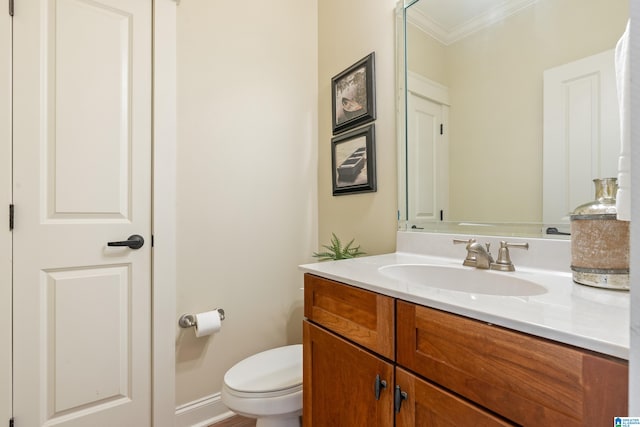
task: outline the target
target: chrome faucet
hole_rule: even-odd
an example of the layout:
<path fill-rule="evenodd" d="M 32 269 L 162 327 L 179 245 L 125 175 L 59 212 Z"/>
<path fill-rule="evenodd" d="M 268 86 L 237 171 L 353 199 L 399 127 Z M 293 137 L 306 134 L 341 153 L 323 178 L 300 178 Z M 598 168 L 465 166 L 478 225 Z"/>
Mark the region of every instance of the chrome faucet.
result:
<path fill-rule="evenodd" d="M 501 241 L 497 261 L 494 260 L 490 252 L 490 243 L 480 244 L 473 238 L 466 240 L 454 239 L 453 244 L 466 244 L 467 255 L 463 263 L 464 266 L 469 266 L 481 269 L 489 269 L 501 271 L 506 271 L 511 272 L 516 270 L 511 260 L 508 248 L 529 249 L 529 243 L 510 243 L 505 241 Z"/>
<path fill-rule="evenodd" d="M 467 247 L 468 252 L 475 254 L 476 260 L 476 268 L 483 269 L 489 269 L 494 262 L 494 260 L 490 252 L 490 244 L 486 242 L 486 250 L 481 244 L 477 242 L 469 243 Z"/>
<path fill-rule="evenodd" d="M 467 255 L 463 263 L 464 266 L 468 266 L 475 267 L 477 264 L 477 260 L 475 254 L 469 251 L 469 245 L 476 242 L 475 238 L 471 238 L 467 240 L 455 239 L 453 239 L 453 243 L 456 244 L 465 244 L 466 246 L 467 251 Z"/>
<path fill-rule="evenodd" d="M 464 266 L 469 266 L 484 269 L 489 269 L 494 260 L 489 251 L 490 244 L 486 242 L 486 249 L 479 243 L 477 243 L 475 239 L 471 238 L 467 240 L 454 239 L 453 244 L 466 244 L 467 255 L 463 263 Z"/>
<path fill-rule="evenodd" d="M 498 252 L 498 258 L 496 262 L 490 265 L 492 270 L 507 271 L 515 271 L 515 268 L 511 260 L 508 248 L 510 247 L 524 249 L 528 250 L 529 246 L 528 243 L 511 243 L 504 241 L 500 241 L 500 248 Z"/>

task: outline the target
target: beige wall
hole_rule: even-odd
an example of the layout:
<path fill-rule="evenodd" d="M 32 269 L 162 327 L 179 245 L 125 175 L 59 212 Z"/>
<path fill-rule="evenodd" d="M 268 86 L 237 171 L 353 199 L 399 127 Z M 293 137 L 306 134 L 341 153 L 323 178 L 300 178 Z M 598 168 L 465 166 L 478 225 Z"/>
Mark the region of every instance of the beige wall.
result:
<path fill-rule="evenodd" d="M 428 35 L 413 24 L 409 22 L 406 27 L 406 37 L 408 41 L 406 48 L 407 50 L 407 67 L 409 71 L 416 73 L 429 79 L 437 82 L 445 86 L 449 86 L 449 80 L 448 67 L 446 57 L 447 47 Z"/>
<path fill-rule="evenodd" d="M 318 109 L 318 191 L 319 237 L 320 243 L 327 244 L 333 231 L 344 240 L 354 238 L 368 254 L 390 252 L 395 249 L 395 234 L 397 227 L 397 188 L 395 120 L 395 47 L 395 0 L 372 1 L 368 0 L 319 0 L 318 5 Z M 332 196 L 331 159 L 331 78 L 367 55 L 375 50 L 377 120 L 375 120 L 378 192 L 350 195 Z"/>
<path fill-rule="evenodd" d="M 316 0 L 246 1 L 242 3 L 186 0 L 178 6 L 178 55 L 177 254 L 177 316 L 223 307 L 227 315 L 222 331 L 212 337 L 196 339 L 192 330 L 176 331 L 176 404 L 180 405 L 220 392 L 225 371 L 246 356 L 272 347 L 301 341 L 302 299 L 302 275 L 297 269 L 298 264 L 309 262 L 317 244 L 317 183 L 315 174 L 317 151 L 317 11 Z"/>
<path fill-rule="evenodd" d="M 191 331 L 179 331 L 176 344 L 176 390 L 177 406 L 219 392 L 224 372 L 238 360 L 260 350 L 300 340 L 302 309 L 301 275 L 295 265 L 313 261 L 310 254 L 329 239 L 332 231 L 344 239 L 355 238 L 368 253 L 390 252 L 395 249 L 396 213 L 396 186 L 394 74 L 395 0 L 375 4 L 362 0 L 347 2 L 340 0 L 281 0 L 274 2 L 246 1 L 239 16 L 236 5 L 227 3 L 183 1 L 178 8 L 178 267 L 177 315 L 221 307 L 228 313 L 222 332 L 208 339 L 195 339 Z M 331 196 L 330 152 L 331 132 L 330 78 L 372 51 L 376 51 L 377 111 L 376 129 L 378 192 L 336 197 Z M 351 28 L 348 41 L 336 28 Z"/>
<path fill-rule="evenodd" d="M 447 47 L 444 57 L 447 81 L 442 77 L 441 66 L 428 68 L 418 62 L 415 72 L 425 70 L 424 75 L 449 87 L 451 103 L 450 114 L 450 220 L 541 222 L 542 218 L 542 160 L 543 70 L 613 48 L 624 30 L 628 14 L 628 2 L 624 0 L 540 0 L 531 7 L 497 25 L 479 32 Z M 423 33 L 425 51 L 433 51 L 433 40 Z M 411 32 L 410 36 L 418 39 L 417 32 Z"/>

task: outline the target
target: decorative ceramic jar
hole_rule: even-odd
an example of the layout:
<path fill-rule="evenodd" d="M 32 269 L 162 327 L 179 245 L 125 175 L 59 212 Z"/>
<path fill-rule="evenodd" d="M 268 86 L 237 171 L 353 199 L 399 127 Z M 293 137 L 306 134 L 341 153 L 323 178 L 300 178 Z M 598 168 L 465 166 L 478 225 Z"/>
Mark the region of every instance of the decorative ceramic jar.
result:
<path fill-rule="evenodd" d="M 603 179 L 594 179 L 596 200 L 579 206 L 571 213 L 571 251 L 573 279 L 576 283 L 603 288 L 625 290 L 629 290 L 629 222 L 617 220 L 616 202 L 617 178 L 605 178 Z"/>

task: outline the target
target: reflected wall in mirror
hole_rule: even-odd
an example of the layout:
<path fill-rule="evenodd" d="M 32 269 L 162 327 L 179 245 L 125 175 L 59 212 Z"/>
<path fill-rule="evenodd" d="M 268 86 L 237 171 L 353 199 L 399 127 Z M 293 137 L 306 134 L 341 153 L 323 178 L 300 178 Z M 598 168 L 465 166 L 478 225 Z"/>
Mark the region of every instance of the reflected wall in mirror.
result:
<path fill-rule="evenodd" d="M 408 225 L 433 230 L 472 232 L 459 224 L 509 224 L 508 234 L 537 234 L 550 225 L 568 231 L 568 215 L 574 207 L 594 198 L 592 178 L 616 176 L 619 151 L 619 124 L 612 51 L 624 31 L 628 18 L 628 0 L 418 0 L 403 8 L 399 39 L 407 41 L 399 49 L 399 99 L 406 99 L 401 108 L 399 144 L 400 220 Z"/>

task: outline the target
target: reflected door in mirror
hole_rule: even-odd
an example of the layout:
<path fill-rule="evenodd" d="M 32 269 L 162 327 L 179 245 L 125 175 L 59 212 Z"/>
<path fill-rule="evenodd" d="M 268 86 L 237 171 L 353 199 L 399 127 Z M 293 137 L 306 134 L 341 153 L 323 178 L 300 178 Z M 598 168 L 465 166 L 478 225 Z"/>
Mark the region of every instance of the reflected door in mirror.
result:
<path fill-rule="evenodd" d="M 600 53 L 544 71 L 544 117 L 543 220 L 545 224 L 551 224 L 569 227 L 569 215 L 575 207 L 593 198 L 593 179 L 617 176 L 617 161 L 620 150 L 620 133 L 613 49 Z"/>
<path fill-rule="evenodd" d="M 429 86 L 433 83 L 425 79 L 418 80 L 414 77 L 409 83 L 409 89 L 407 95 L 407 109 L 408 113 L 407 130 L 407 170 L 408 220 L 412 222 L 435 221 L 443 221 L 448 212 L 448 196 L 449 153 L 447 132 L 448 105 L 438 101 L 436 96 L 430 96 L 433 92 Z M 440 86 L 440 90 L 447 90 Z"/>

